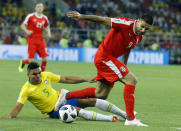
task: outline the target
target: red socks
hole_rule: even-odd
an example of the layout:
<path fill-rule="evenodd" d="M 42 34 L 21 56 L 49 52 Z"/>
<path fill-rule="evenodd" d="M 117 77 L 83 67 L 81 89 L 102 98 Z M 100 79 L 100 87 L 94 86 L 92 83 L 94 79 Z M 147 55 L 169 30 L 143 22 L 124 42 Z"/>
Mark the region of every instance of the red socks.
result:
<path fill-rule="evenodd" d="M 22 64 L 29 64 L 29 60 L 27 59 L 25 60 L 24 61 L 23 59 Z"/>
<path fill-rule="evenodd" d="M 81 90 L 74 91 L 70 91 L 67 97 L 65 98 L 68 100 L 74 98 L 85 98 L 89 97 L 94 98 L 95 96 L 95 89 L 97 88 L 92 87 L 88 87 L 90 88 L 86 88 Z"/>
<path fill-rule="evenodd" d="M 47 63 L 47 61 L 42 61 L 41 68 L 42 72 L 45 71 Z M 29 64 L 29 60 L 27 59 L 25 60 L 24 61 L 23 59 L 22 64 Z"/>
<path fill-rule="evenodd" d="M 130 120 L 133 120 L 135 118 L 134 111 L 135 98 L 134 94 L 135 90 L 135 86 L 131 85 L 125 85 L 124 92 L 123 93 L 125 104 L 127 116 L 128 116 Z"/>
<path fill-rule="evenodd" d="M 47 63 L 47 61 L 42 61 L 41 68 L 42 72 L 45 71 Z"/>

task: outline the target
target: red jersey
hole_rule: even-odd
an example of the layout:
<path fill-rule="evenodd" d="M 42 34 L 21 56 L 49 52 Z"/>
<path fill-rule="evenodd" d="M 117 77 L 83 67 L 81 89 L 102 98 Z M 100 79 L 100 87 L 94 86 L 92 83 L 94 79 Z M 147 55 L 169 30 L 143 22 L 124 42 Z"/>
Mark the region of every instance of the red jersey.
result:
<path fill-rule="evenodd" d="M 111 25 L 112 27 L 107 35 L 102 42 L 98 50 L 97 54 L 104 54 L 112 56 L 116 58 L 123 55 L 124 54 L 128 51 L 133 48 L 142 40 L 142 36 L 135 35 L 135 24 L 136 20 L 135 19 L 123 18 L 111 18 Z"/>
<path fill-rule="evenodd" d="M 27 16 L 25 19 L 23 23 L 27 25 L 27 29 L 33 31 L 33 33 L 26 38 L 30 39 L 33 38 L 33 40 L 42 39 L 43 39 L 43 29 L 44 27 L 48 27 L 49 24 L 48 19 L 45 15 L 38 16 L 36 13 L 32 13 L 28 15 Z"/>

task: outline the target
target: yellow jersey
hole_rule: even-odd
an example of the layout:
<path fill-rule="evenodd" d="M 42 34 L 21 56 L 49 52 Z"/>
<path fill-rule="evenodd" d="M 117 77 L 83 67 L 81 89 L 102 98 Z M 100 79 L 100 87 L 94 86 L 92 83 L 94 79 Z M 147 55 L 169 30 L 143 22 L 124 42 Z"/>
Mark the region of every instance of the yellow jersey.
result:
<path fill-rule="evenodd" d="M 42 114 L 51 112 L 54 108 L 55 104 L 58 99 L 59 95 L 59 92 L 53 89 L 51 83 L 51 82 L 55 82 L 58 83 L 60 81 L 61 77 L 61 76 L 53 74 L 54 73 L 48 72 L 42 72 L 42 82 L 40 84 L 34 85 L 29 81 L 26 82 L 21 89 L 19 97 L 17 101 L 18 102 L 22 104 L 23 104 L 28 100 L 39 110 L 40 110 Z"/>

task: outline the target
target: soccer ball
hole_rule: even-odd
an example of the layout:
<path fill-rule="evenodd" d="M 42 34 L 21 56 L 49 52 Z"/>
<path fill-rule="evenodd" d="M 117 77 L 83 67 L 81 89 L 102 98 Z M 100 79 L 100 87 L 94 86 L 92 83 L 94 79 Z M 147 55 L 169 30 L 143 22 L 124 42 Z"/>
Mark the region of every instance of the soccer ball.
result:
<path fill-rule="evenodd" d="M 75 108 L 73 106 L 69 105 L 65 105 L 61 107 L 59 111 L 59 119 L 66 123 L 72 123 L 74 120 L 75 122 L 75 120 L 77 116 L 77 112 Z"/>

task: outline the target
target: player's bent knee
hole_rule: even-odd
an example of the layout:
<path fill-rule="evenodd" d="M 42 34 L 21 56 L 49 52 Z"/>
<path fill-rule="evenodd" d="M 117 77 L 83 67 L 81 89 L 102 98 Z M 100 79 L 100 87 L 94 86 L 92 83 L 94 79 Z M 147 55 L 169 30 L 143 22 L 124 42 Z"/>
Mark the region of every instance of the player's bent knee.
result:
<path fill-rule="evenodd" d="M 136 85 L 138 81 L 136 77 L 133 75 L 128 75 L 130 76 L 126 76 L 122 81 L 126 84 L 132 85 Z"/>
<path fill-rule="evenodd" d="M 134 85 L 136 85 L 138 81 L 137 80 L 136 78 L 130 78 L 132 79 L 128 80 L 127 84 Z"/>
<path fill-rule="evenodd" d="M 89 104 L 91 107 L 95 106 L 96 102 L 96 98 L 88 98 Z"/>
<path fill-rule="evenodd" d="M 134 85 L 136 85 L 138 82 L 138 80 L 135 76 L 133 80 Z"/>

